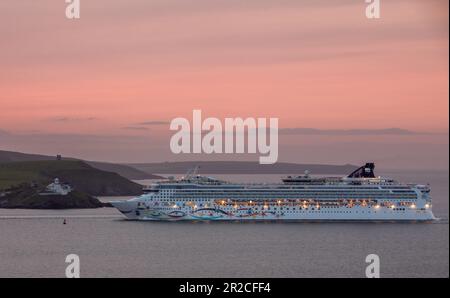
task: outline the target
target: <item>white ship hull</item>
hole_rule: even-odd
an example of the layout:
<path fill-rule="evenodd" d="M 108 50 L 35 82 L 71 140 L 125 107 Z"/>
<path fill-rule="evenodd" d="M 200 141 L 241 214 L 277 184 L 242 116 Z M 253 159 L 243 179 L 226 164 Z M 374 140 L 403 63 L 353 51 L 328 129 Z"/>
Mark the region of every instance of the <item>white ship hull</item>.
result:
<path fill-rule="evenodd" d="M 195 210 L 188 208 L 159 207 L 155 208 L 137 207 L 136 202 L 131 201 L 112 202 L 112 204 L 130 220 L 167 221 L 184 221 L 188 220 L 201 221 L 305 221 L 432 221 L 436 219 L 431 210 L 423 208 L 408 209 L 400 208 L 391 208 L 381 207 L 377 209 L 373 209 L 365 207 L 341 208 L 323 208 L 313 210 L 309 209 L 299 210 L 285 210 L 279 211 L 245 207 L 239 208 L 203 208 Z"/>
<path fill-rule="evenodd" d="M 333 177 L 315 178 L 308 175 L 284 178 L 282 184 L 244 184 L 224 182 L 210 177 L 196 176 L 188 176 L 178 180 L 164 181 L 149 189 L 149 193 L 127 201 L 110 202 L 130 220 L 151 220 L 178 221 L 182 220 L 229 221 L 394 221 L 430 221 L 435 219 L 432 210 L 430 188 L 425 185 L 402 184 L 388 178 L 375 177 L 373 173 L 374 163 L 368 163 L 348 176 L 340 178 Z"/>

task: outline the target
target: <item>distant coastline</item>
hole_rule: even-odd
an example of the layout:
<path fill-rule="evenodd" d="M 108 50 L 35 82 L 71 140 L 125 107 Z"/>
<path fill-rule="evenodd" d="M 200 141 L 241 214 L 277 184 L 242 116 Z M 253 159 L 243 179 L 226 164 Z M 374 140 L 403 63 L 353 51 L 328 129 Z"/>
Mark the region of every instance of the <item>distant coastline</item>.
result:
<path fill-rule="evenodd" d="M 267 165 L 257 163 L 259 162 L 241 161 L 190 161 L 188 162 L 174 162 L 152 163 L 131 163 L 126 165 L 147 173 L 170 174 L 185 174 L 188 170 L 198 166 L 200 173 L 219 174 L 302 174 L 307 170 L 313 174 L 345 175 L 351 172 L 358 167 L 350 164 L 342 165 L 303 164 L 279 162 L 275 164 Z"/>
<path fill-rule="evenodd" d="M 115 163 L 83 160 L 85 163 L 97 169 L 109 172 L 113 172 L 130 180 L 163 179 L 165 178 L 153 173 L 168 174 L 183 174 L 194 167 L 199 166 L 200 173 L 221 174 L 302 174 L 306 169 L 313 174 L 328 174 L 337 175 L 346 174 L 356 169 L 357 166 L 350 164 L 339 165 L 319 164 L 306 164 L 282 162 L 268 165 L 260 164 L 256 161 L 194 161 L 172 162 L 136 163 Z M 55 156 L 42 155 L 0 150 L 0 163 L 24 161 L 42 161 L 55 160 Z M 75 160 L 82 161 L 80 159 L 62 156 L 62 160 Z"/>
<path fill-rule="evenodd" d="M 140 180 L 166 179 L 164 177 L 152 173 L 167 174 L 184 174 L 195 167 L 199 167 L 199 173 L 218 174 L 301 174 L 307 170 L 312 174 L 339 175 L 344 175 L 353 171 L 357 167 L 352 165 L 331 165 L 309 164 L 279 163 L 268 165 L 262 165 L 257 162 L 241 161 L 201 161 L 125 164 L 119 164 L 91 161 L 84 161 L 69 157 L 39 155 L 8 151 L 0 151 L 0 208 L 55 209 L 86 208 L 93 208 L 106 207 L 111 205 L 100 202 L 96 197 L 101 196 L 136 196 L 143 193 L 142 185 L 133 181 Z M 73 191 L 66 195 L 42 195 L 43 189 L 56 178 L 72 187 Z"/>
<path fill-rule="evenodd" d="M 90 161 L 82 160 L 87 164 L 97 169 L 109 172 L 113 172 L 118 174 L 130 180 L 149 179 L 159 179 L 164 177 L 157 176 L 149 173 L 143 172 L 137 169 L 123 164 L 119 164 L 106 162 Z M 51 161 L 56 159 L 56 156 L 43 155 L 10 151 L 0 150 L 0 163 L 16 162 L 35 161 Z M 76 160 L 81 161 L 81 159 L 63 156 L 61 160 Z"/>

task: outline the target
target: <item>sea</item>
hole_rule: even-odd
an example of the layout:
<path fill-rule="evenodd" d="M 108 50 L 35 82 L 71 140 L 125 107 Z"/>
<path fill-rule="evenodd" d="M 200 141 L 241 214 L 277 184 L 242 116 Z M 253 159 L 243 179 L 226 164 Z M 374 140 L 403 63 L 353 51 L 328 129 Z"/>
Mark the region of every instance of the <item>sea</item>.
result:
<path fill-rule="evenodd" d="M 128 221 L 113 208 L 62 210 L 44 210 L 0 209 L 0 277 L 66 277 L 66 258 L 70 253 L 80 256 L 80 277 L 179 277 L 183 278 L 220 277 L 253 277 L 257 278 L 284 277 L 345 277 L 364 278 L 367 266 L 366 257 L 370 254 L 376 254 L 380 259 L 380 277 L 449 277 L 449 171 L 391 171 L 379 174 L 389 176 L 404 182 L 429 183 L 432 189 L 433 210 L 438 221 L 430 223 L 384 223 L 268 222 L 148 222 Z M 281 175 L 213 175 L 221 179 L 238 182 L 278 182 Z M 117 197 L 101 197 L 102 202 L 122 199 Z M 138 181 L 144 185 L 153 181 Z"/>

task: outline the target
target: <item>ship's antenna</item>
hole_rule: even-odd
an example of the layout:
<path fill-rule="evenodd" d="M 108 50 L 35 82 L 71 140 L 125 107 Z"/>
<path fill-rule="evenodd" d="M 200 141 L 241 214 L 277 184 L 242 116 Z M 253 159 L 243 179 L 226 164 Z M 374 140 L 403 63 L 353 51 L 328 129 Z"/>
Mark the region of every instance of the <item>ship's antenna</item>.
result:
<path fill-rule="evenodd" d="M 200 166 L 196 165 L 193 170 L 192 176 L 193 174 L 194 176 L 197 175 L 200 168 Z"/>
<path fill-rule="evenodd" d="M 201 166 L 196 165 L 194 168 L 190 168 L 187 172 L 185 176 L 186 179 L 188 179 L 192 177 L 193 176 L 197 175 L 198 171 L 200 167 Z"/>

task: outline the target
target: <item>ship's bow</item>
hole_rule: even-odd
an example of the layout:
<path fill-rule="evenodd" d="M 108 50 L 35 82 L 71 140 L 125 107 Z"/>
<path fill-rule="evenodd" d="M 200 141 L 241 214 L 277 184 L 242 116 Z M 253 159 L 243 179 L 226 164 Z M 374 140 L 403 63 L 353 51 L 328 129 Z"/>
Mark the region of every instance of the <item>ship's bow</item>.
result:
<path fill-rule="evenodd" d="M 127 201 L 111 201 L 110 203 L 124 215 L 129 219 L 137 219 L 138 215 L 136 214 L 137 208 L 137 202 L 129 200 Z"/>

